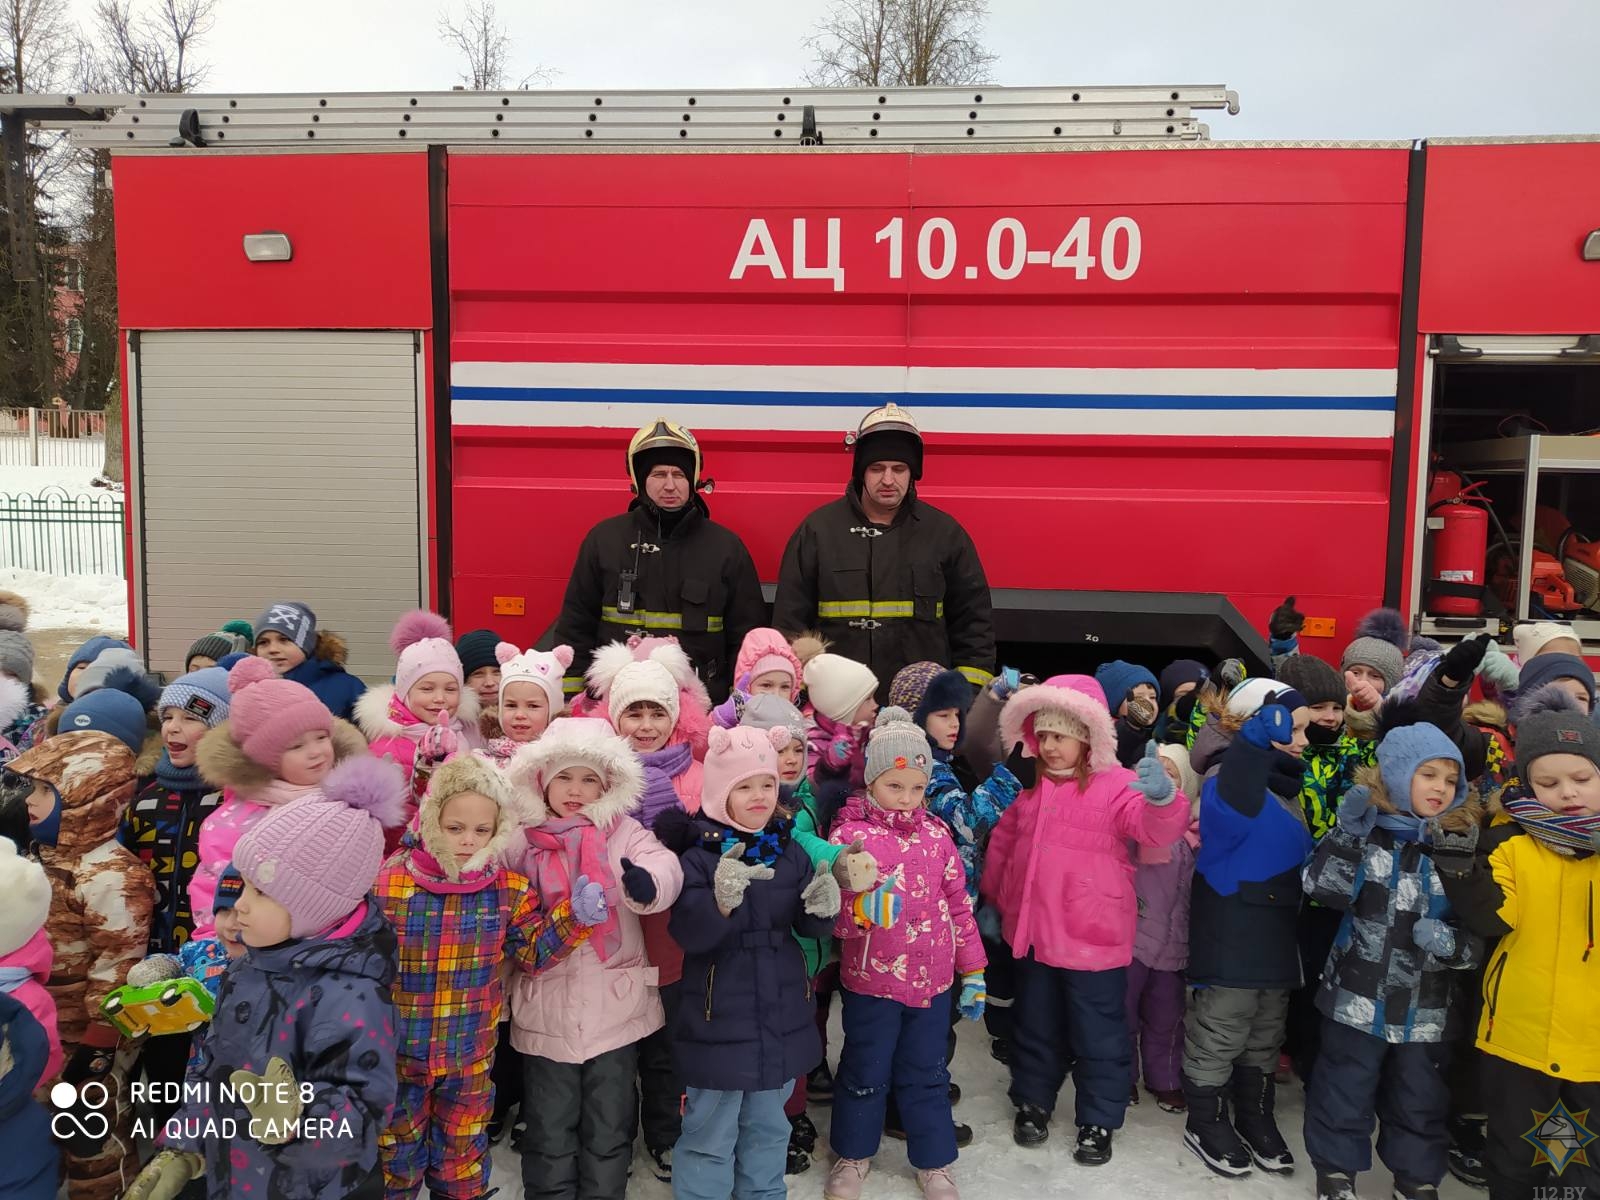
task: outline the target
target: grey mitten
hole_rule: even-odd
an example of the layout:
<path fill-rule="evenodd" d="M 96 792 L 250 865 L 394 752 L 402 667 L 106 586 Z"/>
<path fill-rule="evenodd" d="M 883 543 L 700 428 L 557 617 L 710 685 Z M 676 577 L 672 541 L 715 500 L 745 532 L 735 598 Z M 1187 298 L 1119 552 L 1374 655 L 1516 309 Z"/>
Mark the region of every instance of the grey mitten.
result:
<path fill-rule="evenodd" d="M 1456 949 L 1455 931 L 1447 923 L 1434 918 L 1422 917 L 1413 925 L 1413 940 L 1418 947 L 1439 959 L 1447 958 L 1455 953 Z"/>
<path fill-rule="evenodd" d="M 1427 830 L 1431 847 L 1430 855 L 1436 868 L 1442 876 L 1461 877 L 1469 874 L 1473 866 L 1481 827 L 1476 823 L 1469 824 L 1464 829 L 1452 830 L 1444 828 L 1437 817 L 1427 823 Z"/>
<path fill-rule="evenodd" d="M 713 895 L 720 910 L 725 914 L 729 914 L 740 906 L 751 881 L 772 879 L 775 875 L 774 868 L 760 864 L 750 864 L 740 861 L 745 849 L 742 844 L 735 843 L 721 857 L 713 877 Z"/>
<path fill-rule="evenodd" d="M 863 839 L 858 837 L 834 860 L 833 875 L 843 890 L 853 893 L 860 893 L 871 889 L 876 884 L 878 877 L 878 866 L 874 856 L 863 848 Z"/>
<path fill-rule="evenodd" d="M 805 912 L 810 916 L 830 918 L 838 915 L 842 901 L 841 888 L 830 869 L 824 867 L 817 870 L 812 880 L 800 894 Z"/>

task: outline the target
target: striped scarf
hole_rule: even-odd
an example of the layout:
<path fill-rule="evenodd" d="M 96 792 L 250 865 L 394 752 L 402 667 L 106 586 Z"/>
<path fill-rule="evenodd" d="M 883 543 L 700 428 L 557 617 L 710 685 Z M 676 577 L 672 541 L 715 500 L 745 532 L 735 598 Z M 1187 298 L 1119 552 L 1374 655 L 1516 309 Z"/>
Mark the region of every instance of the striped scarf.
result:
<path fill-rule="evenodd" d="M 1527 833 L 1563 855 L 1572 856 L 1579 852 L 1600 852 L 1600 814 L 1588 813 L 1567 816 L 1553 812 L 1531 796 L 1502 797 L 1502 807 Z"/>

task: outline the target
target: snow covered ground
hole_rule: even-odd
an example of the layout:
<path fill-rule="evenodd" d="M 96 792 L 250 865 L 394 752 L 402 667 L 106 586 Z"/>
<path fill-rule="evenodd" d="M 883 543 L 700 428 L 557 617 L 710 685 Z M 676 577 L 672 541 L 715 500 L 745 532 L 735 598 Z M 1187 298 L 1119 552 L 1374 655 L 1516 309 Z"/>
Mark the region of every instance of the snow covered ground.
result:
<path fill-rule="evenodd" d="M 92 487 L 92 481 L 100 471 L 101 462 L 85 465 L 61 466 L 25 466 L 6 464 L 0 467 L 0 493 L 19 494 L 36 494 L 48 487 L 60 487 L 70 495 L 106 495 L 110 489 Z"/>
<path fill-rule="evenodd" d="M 45 568 L 61 564 L 112 564 L 121 561 L 117 551 L 122 532 L 113 524 L 60 524 L 48 529 L 54 545 L 42 546 L 31 526 L 0 527 L 0 588 L 21 594 L 30 604 L 29 630 L 65 629 L 103 631 L 123 636 L 128 628 L 126 580 L 117 574 L 70 574 Z M 120 498 L 120 493 L 91 485 L 100 465 L 88 466 L 6 466 L 0 470 L 0 493 L 37 496 L 48 488 L 60 488 L 68 496 L 98 502 L 92 513 Z"/>
<path fill-rule="evenodd" d="M 1149 1097 L 1128 1111 L 1125 1127 L 1115 1135 L 1113 1161 L 1099 1168 L 1080 1167 L 1070 1157 L 1075 1137 L 1070 1080 L 1064 1089 L 1049 1143 L 1040 1149 L 1022 1149 L 1012 1141 L 1006 1070 L 988 1053 L 989 1039 L 981 1026 L 962 1021 L 952 1076 L 964 1091 L 954 1115 L 974 1128 L 973 1144 L 961 1152 L 955 1174 L 966 1200 L 1029 1200 L 1046 1197 L 1071 1197 L 1075 1200 L 1174 1200 L 1191 1196 L 1222 1200 L 1307 1200 L 1315 1195 L 1313 1171 L 1305 1161 L 1301 1136 L 1304 1094 L 1298 1082 L 1279 1088 L 1279 1124 L 1300 1163 L 1292 1177 L 1280 1178 L 1261 1173 L 1233 1182 L 1211 1174 L 1182 1144 L 1183 1117 L 1162 1112 Z M 885 1140 L 864 1188 L 863 1200 L 916 1200 L 920 1195 L 902 1142 Z M 822 1139 L 809 1172 L 787 1178 L 792 1200 L 817 1200 L 832 1159 L 826 1148 L 831 1108 L 813 1105 L 809 1111 Z M 522 1196 L 519 1156 L 504 1143 L 494 1149 L 491 1184 L 505 1200 Z M 671 1200 L 671 1186 L 657 1181 L 642 1147 L 637 1153 L 628 1193 L 629 1200 Z M 1356 1179 L 1359 1195 L 1371 1198 L 1388 1197 L 1392 1181 L 1375 1160 L 1375 1170 Z M 1482 1195 L 1448 1177 L 1440 1188 L 1442 1200 L 1471 1200 Z M 842 1042 L 836 1002 L 830 1040 L 830 1061 L 836 1062 Z"/>
<path fill-rule="evenodd" d="M 30 605 L 29 630 L 65 629 L 101 631 L 123 636 L 128 628 L 127 583 L 120 575 L 58 575 L 16 567 L 0 567 L 0 590 L 13 591 L 23 596 Z"/>

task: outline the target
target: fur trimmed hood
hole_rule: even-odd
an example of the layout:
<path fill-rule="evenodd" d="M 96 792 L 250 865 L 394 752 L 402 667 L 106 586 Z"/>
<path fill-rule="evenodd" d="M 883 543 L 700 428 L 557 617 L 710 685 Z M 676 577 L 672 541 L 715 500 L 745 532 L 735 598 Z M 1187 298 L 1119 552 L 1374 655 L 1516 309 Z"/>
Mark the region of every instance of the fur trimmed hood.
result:
<path fill-rule="evenodd" d="M 415 716 L 412 721 L 404 724 L 395 720 L 390 713 L 390 703 L 397 691 L 392 683 L 370 687 L 355 703 L 354 714 L 356 725 L 369 742 L 385 737 L 407 736 L 407 725 L 423 725 Z M 455 721 L 459 725 L 476 730 L 478 726 L 482 705 L 473 689 L 463 686 Z"/>
<path fill-rule="evenodd" d="M 543 775 L 580 763 L 597 771 L 603 782 L 602 795 L 584 810 L 596 827 L 608 831 L 618 819 L 638 808 L 645 781 L 641 765 L 625 739 L 616 734 L 608 722 L 598 718 L 569 717 L 553 721 L 540 739 L 517 750 L 506 767 L 506 778 L 517 791 L 522 810 L 521 823 L 528 826 L 542 824 L 550 815 L 544 799 Z"/>
<path fill-rule="evenodd" d="M 230 789 L 240 798 L 247 800 L 274 781 L 273 772 L 247 757 L 232 735 L 230 721 L 224 721 L 202 737 L 197 750 L 197 763 L 202 778 L 211 784 Z M 333 722 L 332 735 L 336 763 L 368 753 L 366 740 L 352 724 L 336 718 Z"/>
<path fill-rule="evenodd" d="M 313 652 L 309 658 L 322 660 L 343 667 L 348 663 L 348 647 L 344 638 L 339 634 L 326 630 L 319 630 Z"/>
<path fill-rule="evenodd" d="M 417 820 L 421 844 L 452 883 L 460 882 L 462 876 L 484 870 L 502 861 L 505 852 L 520 831 L 521 810 L 514 791 L 506 777 L 488 760 L 475 753 L 463 753 L 447 761 L 435 770 L 419 806 Z M 463 862 L 446 845 L 441 823 L 442 808 L 453 797 L 468 792 L 483 795 L 495 803 L 498 809 L 494 833 L 485 847 Z"/>
<path fill-rule="evenodd" d="M 1037 757 L 1037 743 L 1033 735 L 1033 718 L 1044 708 L 1062 709 L 1086 727 L 1089 733 L 1089 768 L 1094 774 L 1117 766 L 1115 725 L 1105 703 L 1104 693 L 1092 677 L 1081 675 L 1057 675 L 1042 683 L 1022 688 L 1007 701 L 999 716 L 1003 745 L 1008 749 L 1023 742 L 1025 757 Z"/>
<path fill-rule="evenodd" d="M 1469 792 L 1465 801 L 1451 808 L 1437 818 L 1441 827 L 1451 832 L 1463 832 L 1471 826 L 1482 824 L 1490 810 L 1476 795 Z M 1366 765 L 1357 770 L 1354 781 L 1368 787 L 1373 805 L 1379 812 L 1390 815 L 1408 815 L 1393 802 L 1378 765 Z"/>

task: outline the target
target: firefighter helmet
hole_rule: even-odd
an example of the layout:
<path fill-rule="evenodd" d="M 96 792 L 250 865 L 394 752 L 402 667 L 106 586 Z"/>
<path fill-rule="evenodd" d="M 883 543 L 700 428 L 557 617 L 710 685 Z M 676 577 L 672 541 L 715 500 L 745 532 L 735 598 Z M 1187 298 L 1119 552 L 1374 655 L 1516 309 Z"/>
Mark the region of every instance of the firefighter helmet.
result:
<path fill-rule="evenodd" d="M 658 418 L 640 427 L 631 440 L 627 452 L 626 464 L 634 492 L 643 495 L 643 480 L 655 466 L 665 464 L 678 466 L 689 480 L 692 492 L 700 487 L 702 464 L 701 452 L 693 433 L 686 427 L 662 418 Z"/>
<path fill-rule="evenodd" d="M 912 413 L 892 401 L 865 414 L 855 432 L 845 435 L 845 445 L 854 451 L 854 477 L 859 481 L 867 466 L 877 461 L 899 461 L 907 464 L 915 481 L 921 478 L 923 465 L 923 439 Z"/>

